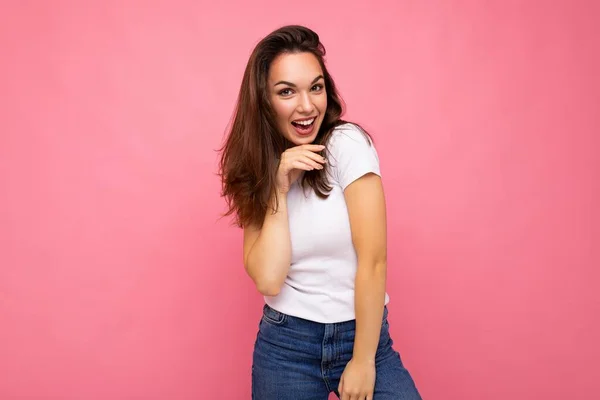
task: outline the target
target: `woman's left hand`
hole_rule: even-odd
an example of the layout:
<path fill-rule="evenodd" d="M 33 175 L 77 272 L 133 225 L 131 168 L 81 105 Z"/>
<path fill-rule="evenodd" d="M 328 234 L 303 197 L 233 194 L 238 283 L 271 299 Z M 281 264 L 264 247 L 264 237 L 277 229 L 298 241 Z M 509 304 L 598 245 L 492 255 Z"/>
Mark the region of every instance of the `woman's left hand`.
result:
<path fill-rule="evenodd" d="M 353 359 L 351 359 L 346 366 L 340 380 L 338 390 L 341 400 L 373 400 L 373 395 L 375 383 L 375 377 L 376 373 L 375 364 L 373 361 L 366 361 L 364 362 Z"/>

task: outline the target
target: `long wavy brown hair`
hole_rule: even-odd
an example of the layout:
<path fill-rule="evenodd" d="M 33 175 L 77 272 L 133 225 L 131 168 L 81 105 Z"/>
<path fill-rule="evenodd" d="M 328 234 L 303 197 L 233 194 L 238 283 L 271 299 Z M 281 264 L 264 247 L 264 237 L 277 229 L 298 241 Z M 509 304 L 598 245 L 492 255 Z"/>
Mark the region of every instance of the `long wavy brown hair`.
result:
<path fill-rule="evenodd" d="M 317 58 L 323 73 L 327 99 L 327 106 L 323 121 L 313 144 L 326 145 L 333 130 L 337 126 L 347 122 L 341 119 L 344 112 L 344 104 L 325 65 L 324 58 L 326 51 L 317 34 L 308 28 L 296 24 L 279 28 L 261 40 L 256 46 L 251 54 L 244 73 L 234 113 L 224 145 L 220 150 L 219 174 L 222 181 L 222 195 L 227 201 L 228 209 L 224 216 L 234 215 L 236 224 L 240 227 L 252 225 L 261 228 L 269 205 L 269 200 L 275 189 L 280 154 L 293 145 L 278 130 L 276 124 L 276 116 L 270 103 L 267 87 L 269 69 L 273 60 L 282 53 L 311 53 Z M 328 164 L 323 170 L 306 171 L 300 181 L 304 188 L 311 187 L 319 197 L 326 198 L 331 190 L 326 173 Z"/>

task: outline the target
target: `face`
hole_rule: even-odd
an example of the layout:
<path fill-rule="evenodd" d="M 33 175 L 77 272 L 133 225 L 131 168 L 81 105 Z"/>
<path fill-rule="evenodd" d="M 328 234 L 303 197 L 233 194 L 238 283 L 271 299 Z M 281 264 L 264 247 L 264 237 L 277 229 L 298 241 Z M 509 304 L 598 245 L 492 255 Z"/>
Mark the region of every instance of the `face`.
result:
<path fill-rule="evenodd" d="M 280 133 L 296 145 L 308 144 L 314 141 L 318 133 L 327 108 L 327 99 L 323 72 L 317 58 L 312 53 L 298 53 L 294 54 L 282 54 L 275 58 L 270 67 L 268 81 L 271 104 L 277 116 L 277 125 Z"/>

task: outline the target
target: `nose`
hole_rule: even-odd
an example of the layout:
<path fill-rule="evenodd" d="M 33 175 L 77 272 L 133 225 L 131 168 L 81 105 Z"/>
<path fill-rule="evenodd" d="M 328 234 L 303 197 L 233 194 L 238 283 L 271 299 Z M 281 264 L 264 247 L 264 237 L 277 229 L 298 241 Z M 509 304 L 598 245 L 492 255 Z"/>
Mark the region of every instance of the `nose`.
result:
<path fill-rule="evenodd" d="M 314 106 L 311 99 L 310 95 L 307 93 L 303 93 L 299 96 L 298 111 L 301 113 L 310 113 L 314 110 Z"/>

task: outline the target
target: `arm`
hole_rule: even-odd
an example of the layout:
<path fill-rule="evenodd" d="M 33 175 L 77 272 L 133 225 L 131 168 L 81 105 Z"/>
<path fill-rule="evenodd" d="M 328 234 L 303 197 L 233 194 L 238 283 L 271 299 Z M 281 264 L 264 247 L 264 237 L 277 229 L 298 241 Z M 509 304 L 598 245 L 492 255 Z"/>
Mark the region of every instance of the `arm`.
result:
<path fill-rule="evenodd" d="M 362 362 L 374 363 L 379 340 L 384 308 L 387 265 L 386 232 L 386 215 L 384 194 L 380 176 L 373 174 L 368 174 L 349 185 L 345 192 L 351 226 L 353 243 L 357 253 L 358 264 L 355 282 L 355 299 L 356 331 L 353 358 Z"/>
<path fill-rule="evenodd" d="M 266 296 L 276 296 L 279 292 L 289 271 L 291 260 L 291 244 L 287 204 L 287 194 L 291 186 L 299 177 L 301 172 L 316 169 L 323 169 L 324 158 L 316 153 L 323 150 L 325 146 L 317 145 L 301 145 L 286 150 L 282 155 L 278 170 L 278 181 L 270 200 L 270 204 L 265 216 L 262 229 L 253 226 L 245 227 L 244 232 L 244 263 L 246 270 L 255 283 L 260 293 Z M 277 205 L 277 211 L 273 212 Z"/>
<path fill-rule="evenodd" d="M 375 382 L 375 357 L 379 341 L 384 308 L 387 262 L 386 257 L 386 221 L 385 202 L 381 178 L 370 172 L 349 185 L 344 191 L 349 215 L 353 242 L 357 255 L 358 263 L 355 281 L 355 313 L 356 325 L 353 355 L 342 375 L 338 389 L 342 400 L 355 399 L 372 399 Z"/>
<path fill-rule="evenodd" d="M 287 207 L 287 194 L 276 191 L 279 203 L 278 210 L 274 213 L 270 209 L 266 213 L 262 229 L 258 229 L 254 226 L 250 226 L 244 229 L 244 265 L 247 272 L 254 282 L 259 292 L 266 296 L 274 296 L 278 294 L 288 272 L 291 260 L 291 246 Z M 274 207 L 275 199 L 274 194 L 270 205 Z"/>

